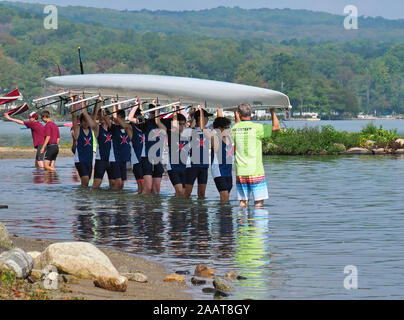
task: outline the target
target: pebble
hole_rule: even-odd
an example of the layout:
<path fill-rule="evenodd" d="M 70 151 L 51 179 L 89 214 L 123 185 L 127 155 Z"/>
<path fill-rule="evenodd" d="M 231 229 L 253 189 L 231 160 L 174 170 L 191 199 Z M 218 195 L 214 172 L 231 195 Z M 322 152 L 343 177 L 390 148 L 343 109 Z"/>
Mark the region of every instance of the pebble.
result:
<path fill-rule="evenodd" d="M 180 271 L 176 271 L 175 273 L 181 275 L 188 275 L 191 273 L 189 271 L 185 270 L 178 270 Z"/>
<path fill-rule="evenodd" d="M 58 282 L 59 274 L 56 272 L 49 272 L 51 273 L 47 274 L 43 281 L 43 285 L 46 290 L 57 290 L 58 288 Z"/>
<path fill-rule="evenodd" d="M 225 292 L 229 292 L 234 291 L 234 289 L 227 280 L 224 279 L 220 277 L 215 277 L 213 283 L 214 287 L 218 290 Z"/>
<path fill-rule="evenodd" d="M 148 282 L 148 277 L 142 273 L 138 272 L 134 272 L 136 273 L 132 273 L 122 274 L 130 281 L 138 282 L 140 283 L 144 283 Z"/>
<path fill-rule="evenodd" d="M 203 293 L 212 294 L 216 293 L 217 290 L 215 288 L 207 287 L 208 288 L 203 288 L 202 291 Z"/>
<path fill-rule="evenodd" d="M 202 285 L 206 284 L 206 280 L 199 279 L 195 277 L 192 277 L 191 279 L 191 283 L 194 285 Z"/>
<path fill-rule="evenodd" d="M 196 276 L 207 278 L 213 278 L 216 271 L 215 269 L 211 269 L 207 267 L 207 266 L 203 264 L 200 264 L 196 266 L 194 274 Z"/>
<path fill-rule="evenodd" d="M 170 274 L 165 277 L 164 282 L 179 282 L 184 283 L 186 282 L 186 278 L 184 276 L 176 274 Z"/>

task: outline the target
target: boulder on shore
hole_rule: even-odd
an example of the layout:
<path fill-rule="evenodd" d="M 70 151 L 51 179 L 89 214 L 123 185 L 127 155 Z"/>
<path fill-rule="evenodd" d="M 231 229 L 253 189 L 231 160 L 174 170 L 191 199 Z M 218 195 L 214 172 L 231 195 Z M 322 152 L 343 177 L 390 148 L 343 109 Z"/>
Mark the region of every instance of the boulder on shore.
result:
<path fill-rule="evenodd" d="M 381 155 L 386 154 L 386 152 L 384 148 L 376 148 L 378 149 L 373 149 L 372 152 L 377 155 Z"/>
<path fill-rule="evenodd" d="M 4 224 L 0 222 L 0 247 L 3 247 L 7 249 L 10 249 L 14 247 L 13 243 L 10 238 L 8 231 L 4 225 Z"/>
<path fill-rule="evenodd" d="M 102 288 L 111 291 L 121 292 L 125 292 L 127 289 L 128 284 L 128 280 L 126 277 L 118 275 L 114 277 L 102 276 L 97 277 L 94 281 L 94 286 Z"/>
<path fill-rule="evenodd" d="M 365 148 L 353 147 L 355 148 L 351 148 L 346 151 L 340 154 L 347 155 L 370 155 L 374 153 L 372 151 Z"/>
<path fill-rule="evenodd" d="M 34 263 L 32 258 L 20 248 L 16 248 L 9 251 L 3 252 L 0 256 L 0 270 L 10 270 L 14 272 L 17 278 L 23 279 L 27 278 L 30 274 L 33 268 Z"/>
<path fill-rule="evenodd" d="M 68 242 L 64 243 L 56 243 L 49 246 L 44 250 L 40 256 L 35 259 L 35 265 L 36 269 L 41 269 L 49 265 L 55 266 L 59 272 L 69 274 L 84 279 L 95 279 L 100 276 L 115 277 L 119 277 L 119 273 L 106 255 L 93 245 L 85 242 Z"/>
<path fill-rule="evenodd" d="M 219 290 L 223 292 L 230 292 L 234 291 L 234 289 L 228 281 L 220 277 L 215 277 L 213 283 L 214 286 L 216 290 Z"/>
<path fill-rule="evenodd" d="M 394 141 L 402 147 L 404 147 L 404 139 L 396 139 L 398 140 Z"/>

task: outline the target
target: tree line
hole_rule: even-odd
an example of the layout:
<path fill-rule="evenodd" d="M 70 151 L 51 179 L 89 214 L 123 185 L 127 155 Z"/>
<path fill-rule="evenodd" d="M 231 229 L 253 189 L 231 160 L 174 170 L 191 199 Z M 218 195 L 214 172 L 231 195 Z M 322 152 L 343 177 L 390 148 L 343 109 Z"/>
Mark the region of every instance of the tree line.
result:
<path fill-rule="evenodd" d="M 44 78 L 58 74 L 59 70 L 63 75 L 80 73 L 76 46 L 81 45 L 85 73 L 139 73 L 173 75 L 227 81 L 269 88 L 283 92 L 290 97 L 295 116 L 304 111 L 318 112 L 326 119 L 352 117 L 361 112 L 382 115 L 404 113 L 404 43 L 399 41 L 375 41 L 368 39 L 358 39 L 342 42 L 316 42 L 295 39 L 276 42 L 260 39 L 241 39 L 159 32 L 137 32 L 132 29 L 114 29 L 101 26 L 74 22 L 61 18 L 57 30 L 46 30 L 43 26 L 44 15 L 10 8 L 2 4 L 0 8 L 0 85 L 1 89 L 19 87 L 28 100 L 44 93 Z"/>

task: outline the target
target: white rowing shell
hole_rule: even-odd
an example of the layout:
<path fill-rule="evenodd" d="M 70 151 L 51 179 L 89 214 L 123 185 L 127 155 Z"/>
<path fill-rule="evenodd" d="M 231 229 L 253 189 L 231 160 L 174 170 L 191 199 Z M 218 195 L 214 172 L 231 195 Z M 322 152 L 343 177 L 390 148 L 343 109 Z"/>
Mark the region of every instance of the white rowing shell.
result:
<path fill-rule="evenodd" d="M 268 89 L 244 85 L 218 81 L 193 78 L 153 75 L 131 74 L 88 74 L 84 75 L 71 75 L 46 78 L 49 83 L 60 88 L 91 89 L 103 89 L 121 91 L 132 91 L 138 94 L 142 93 L 146 93 L 165 96 L 177 99 L 195 101 L 201 103 L 205 102 L 211 106 L 231 107 L 246 102 L 252 105 L 267 105 L 277 108 L 290 108 L 290 102 L 288 96 L 280 92 Z"/>

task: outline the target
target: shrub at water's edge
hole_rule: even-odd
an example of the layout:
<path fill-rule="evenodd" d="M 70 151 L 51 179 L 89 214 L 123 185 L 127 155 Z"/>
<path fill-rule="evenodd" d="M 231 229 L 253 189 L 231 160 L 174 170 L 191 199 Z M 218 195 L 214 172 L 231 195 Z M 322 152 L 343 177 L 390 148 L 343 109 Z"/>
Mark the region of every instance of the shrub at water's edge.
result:
<path fill-rule="evenodd" d="M 337 131 L 334 127 L 330 125 L 312 128 L 307 127 L 300 129 L 289 128 L 280 131 L 273 134 L 271 138 L 264 141 L 263 150 L 264 154 L 269 155 L 302 155 L 323 154 L 334 155 L 345 152 L 348 149 L 356 147 L 366 148 L 370 150 L 384 148 L 386 152 L 402 148 L 400 144 L 395 141 L 399 138 L 396 130 L 384 130 L 381 125 L 378 129 L 374 124 L 369 124 L 359 132 L 349 133 L 345 131 Z"/>

